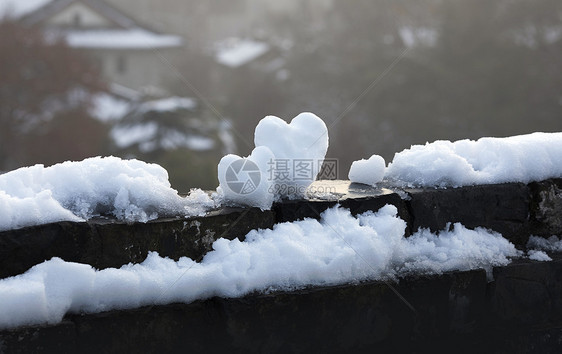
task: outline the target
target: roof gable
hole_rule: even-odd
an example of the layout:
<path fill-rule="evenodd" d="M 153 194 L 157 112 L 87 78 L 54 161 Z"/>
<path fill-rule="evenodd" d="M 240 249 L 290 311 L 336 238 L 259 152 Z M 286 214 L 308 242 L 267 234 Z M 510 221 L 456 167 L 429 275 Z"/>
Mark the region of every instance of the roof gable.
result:
<path fill-rule="evenodd" d="M 98 15 L 104 18 L 115 27 L 126 28 L 139 27 L 134 20 L 109 4 L 102 0 L 52 0 L 51 2 L 28 14 L 22 18 L 22 22 L 29 25 L 34 25 L 42 23 L 64 11 L 74 4 L 81 4 L 86 6 Z"/>

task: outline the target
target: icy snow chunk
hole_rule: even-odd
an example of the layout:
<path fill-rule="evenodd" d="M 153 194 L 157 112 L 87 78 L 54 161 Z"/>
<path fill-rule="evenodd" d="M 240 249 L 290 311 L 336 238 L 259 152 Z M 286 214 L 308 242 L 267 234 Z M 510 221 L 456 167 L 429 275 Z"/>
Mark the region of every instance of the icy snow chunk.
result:
<path fill-rule="evenodd" d="M 363 159 L 356 161 L 352 163 L 348 176 L 351 182 L 372 185 L 382 181 L 384 176 L 386 163 L 385 165 L 385 159 L 378 155 L 373 155 L 367 160 Z"/>
<path fill-rule="evenodd" d="M 400 277 L 413 273 L 439 274 L 447 271 L 486 268 L 507 264 L 510 258 L 520 255 L 514 246 L 498 234 L 481 229 L 469 230 L 456 223 L 452 231 L 444 231 L 437 235 L 424 229 L 408 238 L 404 237 L 406 223 L 398 217 L 396 207 L 388 205 L 375 212 L 367 212 L 354 218 L 348 210 L 334 207 L 322 213 L 321 220 L 309 219 L 278 224 L 273 229 L 253 230 L 246 235 L 245 241 L 220 239 L 213 244 L 213 250 L 199 263 L 185 257 L 175 261 L 151 252 L 142 264 L 127 264 L 119 269 L 112 268 L 99 271 L 87 265 L 66 262 L 55 258 L 35 266 L 22 275 L 0 280 L 0 329 L 24 325 L 59 322 L 66 313 L 95 312 L 177 302 L 186 303 L 215 296 L 238 297 L 255 291 L 290 290 L 314 285 L 323 286 Z"/>
<path fill-rule="evenodd" d="M 311 113 L 301 113 L 288 124 L 278 117 L 268 116 L 262 119 L 256 127 L 254 140 L 256 148 L 248 158 L 243 159 L 235 155 L 226 155 L 219 164 L 219 179 L 220 185 L 218 191 L 222 193 L 225 201 L 233 203 L 269 209 L 274 201 L 283 198 L 292 198 L 303 197 L 306 193 L 307 187 L 316 179 L 328 148 L 328 131 L 324 122 L 318 117 Z"/>
<path fill-rule="evenodd" d="M 144 222 L 162 216 L 192 215 L 195 210 L 199 215 L 213 203 L 209 197 L 205 200 L 198 191 L 186 198 L 180 197 L 175 189 L 171 188 L 166 170 L 158 165 L 135 160 L 124 160 L 114 157 L 95 157 L 78 162 L 66 162 L 48 167 L 38 165 L 22 168 L 0 175 L 0 230 L 4 230 L 65 220 L 78 221 L 102 214 L 115 215 L 119 220 Z M 200 207 L 193 208 L 195 203 L 201 203 Z"/>
<path fill-rule="evenodd" d="M 446 141 L 438 141 L 424 145 L 415 145 L 396 154 L 386 170 L 385 177 L 392 181 L 410 186 L 423 186 L 454 187 L 477 184 L 493 184 L 509 182 L 519 182 L 526 183 L 551 178 L 562 177 L 562 133 L 532 133 L 534 134 L 516 136 L 504 138 L 482 138 L 476 141 L 468 140 L 462 140 L 454 142 Z"/>

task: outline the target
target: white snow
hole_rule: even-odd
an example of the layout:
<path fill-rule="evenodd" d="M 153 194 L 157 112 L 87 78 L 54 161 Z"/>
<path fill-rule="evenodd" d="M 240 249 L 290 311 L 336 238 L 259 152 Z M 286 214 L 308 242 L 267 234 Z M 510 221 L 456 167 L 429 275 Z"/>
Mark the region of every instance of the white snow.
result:
<path fill-rule="evenodd" d="M 180 131 L 169 129 L 163 129 L 160 131 L 157 122 L 151 121 L 135 124 L 115 125 L 110 132 L 110 134 L 116 145 L 121 148 L 127 148 L 133 145 L 138 145 L 141 152 L 145 153 L 153 151 L 159 148 L 166 150 L 172 150 L 183 147 L 195 151 L 206 151 L 215 148 L 215 141 L 208 137 L 192 134 L 184 133 Z"/>
<path fill-rule="evenodd" d="M 5 16 L 9 17 L 18 18 L 27 15 L 27 14 L 36 10 L 54 0 L 0 0 L 0 19 Z"/>
<path fill-rule="evenodd" d="M 92 103 L 93 103 L 90 112 L 94 117 L 103 122 L 108 122 L 117 121 L 124 117 L 130 110 L 132 105 L 129 101 L 122 99 L 110 94 L 104 93 L 100 93 L 93 96 Z"/>
<path fill-rule="evenodd" d="M 562 177 L 562 133 L 534 133 L 530 134 L 503 138 L 482 138 L 476 141 L 470 140 L 462 140 L 454 142 L 446 141 L 438 141 L 424 145 L 415 145 L 396 154 L 393 160 L 386 169 L 385 178 L 400 185 L 414 186 L 456 187 L 465 185 L 484 184 L 492 184 L 508 182 L 518 182 L 527 183 L 552 178 Z"/>
<path fill-rule="evenodd" d="M 263 209 L 271 208 L 272 202 L 280 198 L 290 198 L 301 197 L 305 195 L 307 187 L 316 179 L 328 148 L 328 131 L 324 122 L 318 117 L 311 113 L 301 113 L 288 124 L 278 117 L 268 116 L 262 119 L 255 128 L 254 142 L 256 147 L 250 156 L 246 158 L 242 158 L 236 155 L 228 155 L 222 158 L 218 166 L 219 173 L 220 191 L 224 196 L 224 201 L 244 205 L 257 206 Z M 233 169 L 229 168 L 233 163 L 237 166 Z M 259 177 L 253 171 L 259 172 Z M 242 190 L 236 186 L 243 186 Z"/>
<path fill-rule="evenodd" d="M 562 252 L 562 239 L 554 235 L 548 238 L 548 239 L 536 236 L 531 236 L 527 244 L 527 248 L 530 248 L 543 251 L 558 252 Z"/>
<path fill-rule="evenodd" d="M 191 110 L 195 109 L 197 105 L 196 101 L 192 98 L 186 97 L 170 97 L 161 99 L 148 101 L 141 104 L 138 108 L 138 112 L 143 113 L 154 111 L 155 112 L 165 112 L 174 111 L 182 109 Z"/>
<path fill-rule="evenodd" d="M 213 149 L 215 146 L 215 141 L 210 138 L 202 136 L 190 134 L 186 134 L 179 131 L 170 130 L 165 133 L 165 137 L 161 139 L 160 145 L 163 149 L 168 150 L 172 150 L 177 148 L 184 147 L 194 151 L 205 151 Z"/>
<path fill-rule="evenodd" d="M 118 125 L 113 127 L 110 134 L 117 146 L 121 148 L 126 148 L 132 145 L 154 140 L 158 131 L 158 124 L 152 121 L 150 122 L 127 125 Z"/>
<path fill-rule="evenodd" d="M 357 183 L 361 183 L 370 185 L 374 185 L 382 181 L 384 176 L 386 164 L 384 158 L 378 155 L 372 155 L 368 160 L 362 159 L 358 161 L 354 161 L 351 166 L 348 177 L 351 182 Z"/>
<path fill-rule="evenodd" d="M 77 48 L 94 48 L 117 49 L 148 49 L 159 48 L 178 47 L 183 44 L 182 38 L 174 35 L 166 35 L 154 33 L 141 28 L 130 28 L 128 29 L 110 29 L 88 30 L 71 30 L 67 31 L 63 34 L 69 46 Z"/>
<path fill-rule="evenodd" d="M 231 38 L 216 44 L 216 49 L 215 60 L 221 64 L 229 67 L 236 68 L 244 65 L 256 59 L 266 53 L 270 48 L 267 43 L 248 39 Z"/>
<path fill-rule="evenodd" d="M 375 213 L 370 211 L 354 218 L 348 210 L 335 207 L 324 212 L 320 221 L 310 219 L 277 225 L 271 230 L 252 230 L 246 237 L 246 241 L 218 239 L 212 249 L 199 264 L 185 257 L 176 262 L 152 252 L 142 264 L 129 264 L 117 269 L 95 270 L 89 265 L 66 262 L 55 258 L 35 266 L 22 275 L 0 280 L 0 329 L 25 325 L 60 322 L 66 313 L 96 312 L 178 302 L 186 303 L 215 296 L 228 297 L 239 297 L 254 291 L 289 290 L 314 285 L 331 285 L 373 280 L 395 279 L 409 274 L 439 274 L 447 271 L 486 268 L 509 263 L 509 258 L 520 255 L 514 246 L 499 235 L 482 229 L 469 230 L 456 223 L 452 231 L 444 231 L 437 235 L 422 230 L 409 238 L 403 237 L 406 223 L 396 216 L 396 207 L 387 205 Z"/>
<path fill-rule="evenodd" d="M 437 44 L 438 35 L 438 31 L 434 29 L 425 27 L 419 27 L 403 26 L 399 28 L 398 33 L 403 42 L 406 47 L 410 48 L 418 46 L 423 46 L 432 47 Z"/>
<path fill-rule="evenodd" d="M 529 249 L 528 254 L 529 259 L 537 261 L 552 261 L 552 260 L 544 251 L 536 250 L 530 250 Z"/>
<path fill-rule="evenodd" d="M 171 188 L 166 170 L 158 165 L 135 160 L 124 160 L 114 157 L 96 157 L 77 162 L 66 162 L 48 167 L 38 165 L 22 168 L 0 175 L 0 231 L 65 220 L 72 221 L 82 221 L 101 214 L 113 215 L 120 220 L 145 222 L 163 216 L 185 216 L 202 214 L 214 205 L 213 201 L 201 191 L 193 191 L 187 199 L 179 196 L 176 190 Z"/>
<path fill-rule="evenodd" d="M 275 199 L 275 194 L 271 190 L 272 183 L 267 177 L 267 168 L 269 162 L 273 161 L 275 157 L 269 148 L 263 146 L 254 148 L 252 152 L 248 157 L 244 158 L 231 154 L 224 156 L 220 161 L 218 167 L 218 172 L 219 186 L 216 191 L 222 196 L 224 202 L 258 207 L 263 210 L 270 209 Z"/>

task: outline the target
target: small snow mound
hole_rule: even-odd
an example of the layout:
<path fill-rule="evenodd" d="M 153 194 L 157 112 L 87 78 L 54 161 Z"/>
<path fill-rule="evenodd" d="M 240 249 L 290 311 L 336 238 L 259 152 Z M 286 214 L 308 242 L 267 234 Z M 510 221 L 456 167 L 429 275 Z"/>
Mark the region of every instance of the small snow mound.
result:
<path fill-rule="evenodd" d="M 378 155 L 373 155 L 367 160 L 363 159 L 353 162 L 350 169 L 348 176 L 351 182 L 364 184 L 373 185 L 382 181 L 384 176 L 386 163 L 385 165 L 385 159 Z"/>
<path fill-rule="evenodd" d="M 529 259 L 537 261 L 552 261 L 552 260 L 545 252 L 538 250 L 530 250 L 529 249 L 528 254 Z"/>

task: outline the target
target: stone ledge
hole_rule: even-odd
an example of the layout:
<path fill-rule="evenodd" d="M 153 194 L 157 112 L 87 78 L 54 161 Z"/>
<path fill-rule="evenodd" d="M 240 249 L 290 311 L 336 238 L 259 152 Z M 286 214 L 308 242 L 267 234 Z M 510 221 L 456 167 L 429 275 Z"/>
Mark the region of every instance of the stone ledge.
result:
<path fill-rule="evenodd" d="M 189 304 L 175 304 L 88 315 L 69 315 L 59 325 L 22 328 L 0 332 L 0 353 L 53 352 L 299 352 L 445 351 L 466 352 L 517 352 L 538 351 L 542 353 L 559 352 L 558 338 L 562 335 L 562 254 L 554 254 L 552 262 L 517 261 L 510 265 L 494 269 L 495 280 L 488 284 L 484 270 L 449 273 L 437 276 L 403 279 L 392 286 L 415 307 L 415 312 L 403 303 L 384 282 L 375 282 L 263 294 L 255 294 L 236 299 L 214 298 Z M 526 286 L 520 286 L 515 282 L 523 282 Z"/>
<path fill-rule="evenodd" d="M 442 230 L 448 222 L 459 222 L 470 228 L 483 227 L 499 232 L 519 247 L 524 247 L 530 235 L 549 236 L 553 234 L 562 234 L 562 179 L 553 179 L 529 184 L 513 183 L 471 186 L 448 189 L 420 189 L 376 188 L 347 181 L 319 181 L 314 184 L 315 190 L 329 190 L 333 192 L 328 199 L 291 200 L 276 204 L 268 211 L 262 211 L 256 208 L 227 208 L 214 211 L 203 217 L 160 219 L 145 223 L 129 224 L 101 218 L 82 223 L 62 222 L 0 232 L 0 278 L 21 274 L 34 265 L 54 257 L 59 257 L 67 261 L 86 263 L 98 269 L 121 266 L 130 262 L 137 263 L 145 259 L 149 251 L 157 251 L 160 255 L 175 259 L 184 256 L 199 260 L 211 249 L 212 242 L 221 237 L 229 239 L 243 238 L 249 230 L 261 228 L 271 228 L 275 223 L 299 220 L 307 217 L 319 218 L 321 212 L 338 203 L 355 214 L 370 210 L 375 211 L 386 204 L 396 205 L 400 217 L 408 223 L 407 235 L 421 227 L 435 231 Z"/>

